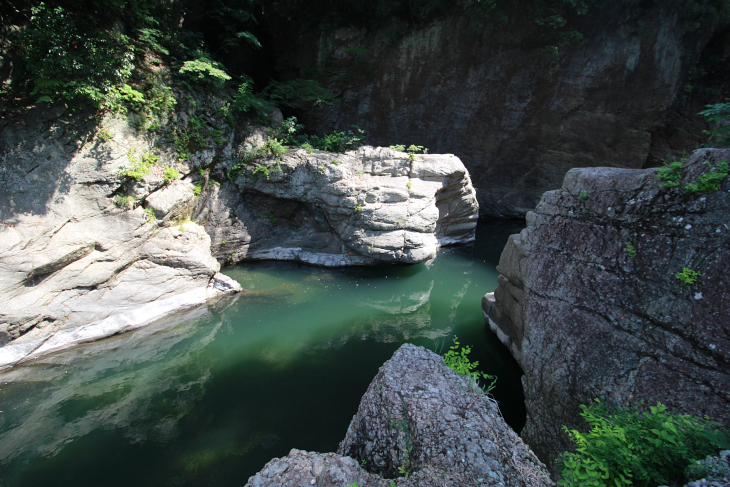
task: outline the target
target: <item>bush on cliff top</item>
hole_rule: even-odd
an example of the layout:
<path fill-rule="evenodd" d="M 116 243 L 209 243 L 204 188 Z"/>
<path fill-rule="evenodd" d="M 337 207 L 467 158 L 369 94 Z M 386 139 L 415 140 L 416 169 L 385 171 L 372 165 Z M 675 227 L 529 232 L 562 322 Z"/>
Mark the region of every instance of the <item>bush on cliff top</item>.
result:
<path fill-rule="evenodd" d="M 558 485 L 565 487 L 592 486 L 653 486 L 670 484 L 684 478 L 686 468 L 696 460 L 717 452 L 719 446 L 727 447 L 722 443 L 725 433 L 717 430 L 717 425 L 706 419 L 701 419 L 686 415 L 675 415 L 667 413 L 667 407 L 660 403 L 641 413 L 635 406 L 624 409 L 612 409 L 598 400 L 591 406 L 581 405 L 581 415 L 591 428 L 587 433 L 564 428 L 576 445 L 576 452 L 564 452 L 559 458 L 564 465 Z"/>

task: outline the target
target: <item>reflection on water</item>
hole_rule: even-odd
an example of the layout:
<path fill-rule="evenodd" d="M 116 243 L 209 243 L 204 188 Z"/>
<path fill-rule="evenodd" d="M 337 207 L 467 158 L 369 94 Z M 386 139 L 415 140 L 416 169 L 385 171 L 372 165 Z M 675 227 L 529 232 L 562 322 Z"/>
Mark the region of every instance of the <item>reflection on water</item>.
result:
<path fill-rule="evenodd" d="M 63 485 L 241 485 L 272 457 L 286 455 L 291 448 L 334 452 L 372 377 L 400 344 L 407 341 L 434 348 L 434 341 L 458 334 L 463 344 L 474 344 L 473 358 L 480 360 L 483 370 L 500 376 L 495 393 L 507 420 L 519 428 L 523 419 L 518 370 L 506 351 L 484 329 L 480 305 L 481 295 L 496 288 L 496 261 L 507 236 L 520 228 L 481 225 L 477 243 L 471 247 L 442 251 L 434 261 L 414 266 L 330 270 L 278 263 L 264 263 L 229 269 L 226 273 L 240 282 L 247 292 L 139 330 L 50 356 L 0 374 L 0 486 Z"/>

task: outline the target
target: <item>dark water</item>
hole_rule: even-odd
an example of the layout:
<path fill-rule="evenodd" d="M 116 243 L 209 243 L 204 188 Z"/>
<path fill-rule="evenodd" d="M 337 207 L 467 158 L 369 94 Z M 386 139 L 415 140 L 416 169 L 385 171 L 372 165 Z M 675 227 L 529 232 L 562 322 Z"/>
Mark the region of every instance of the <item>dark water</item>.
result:
<path fill-rule="evenodd" d="M 227 273 L 251 292 L 182 314 L 134 332 L 76 348 L 0 374 L 0 486 L 241 486 L 271 458 L 286 455 L 291 448 L 318 451 L 335 451 L 367 387 L 380 367 L 404 341 L 434 349 L 457 334 L 462 344 L 473 345 L 471 358 L 480 361 L 482 371 L 500 376 L 494 393 L 508 422 L 518 430 L 525 420 L 518 368 L 508 353 L 485 328 L 480 306 L 482 295 L 497 288 L 495 266 L 508 235 L 519 231 L 520 225 L 480 223 L 477 242 L 471 246 L 443 250 L 433 262 L 416 265 L 332 270 L 278 263 L 264 263 L 227 269 Z"/>

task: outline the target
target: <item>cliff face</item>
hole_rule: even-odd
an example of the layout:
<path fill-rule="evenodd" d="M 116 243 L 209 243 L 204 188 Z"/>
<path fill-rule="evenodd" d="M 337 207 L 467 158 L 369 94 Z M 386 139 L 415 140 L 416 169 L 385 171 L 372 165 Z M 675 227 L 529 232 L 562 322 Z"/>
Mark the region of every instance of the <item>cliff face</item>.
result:
<path fill-rule="evenodd" d="M 604 166 L 642 168 L 649 154 L 653 135 L 683 95 L 687 75 L 718 25 L 706 21 L 700 29 L 690 32 L 682 8 L 660 5 L 650 8 L 635 1 L 614 2 L 571 21 L 586 39 L 560 49 L 559 57 L 546 52 L 546 44 L 535 43 L 532 4 L 518 1 L 507 25 L 475 28 L 470 11 L 439 17 L 427 24 L 415 26 L 392 19 L 375 29 L 292 27 L 298 35 L 283 36 L 286 47 L 300 46 L 294 57 L 301 72 L 320 72 L 339 99 L 335 106 L 313 110 L 304 115 L 309 125 L 321 133 L 355 124 L 366 130 L 371 143 L 384 146 L 399 143 L 424 145 L 434 152 L 455 154 L 463 160 L 477 189 L 482 215 L 518 216 L 533 208 L 544 191 L 558 188 L 569 168 Z"/>
<path fill-rule="evenodd" d="M 567 173 L 562 189 L 545 193 L 535 211 L 527 214 L 528 228 L 510 238 L 498 266 L 500 286 L 494 294 L 485 296 L 483 306 L 490 326 L 511 349 L 523 368 L 528 423 L 521 434 L 545 462 L 552 462 L 570 443 L 561 426 L 579 427 L 578 406 L 599 397 L 621 406 L 660 401 L 676 411 L 706 416 L 727 426 L 730 422 L 730 334 L 727 293 L 730 268 L 730 229 L 726 218 L 730 209 L 730 182 L 726 176 L 718 192 L 690 194 L 683 188 L 723 160 L 730 160 L 730 150 L 697 150 L 682 169 L 680 187 L 663 187 L 655 169 L 633 170 L 602 168 L 574 169 Z M 676 276 L 686 268 L 700 273 L 695 283 L 685 283 Z"/>

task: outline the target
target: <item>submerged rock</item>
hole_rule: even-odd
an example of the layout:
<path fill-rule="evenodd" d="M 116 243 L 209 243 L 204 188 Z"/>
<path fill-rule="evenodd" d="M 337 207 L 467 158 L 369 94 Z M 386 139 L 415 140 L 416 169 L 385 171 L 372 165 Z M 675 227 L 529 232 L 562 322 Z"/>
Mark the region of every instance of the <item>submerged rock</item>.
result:
<path fill-rule="evenodd" d="M 405 343 L 381 368 L 365 394 L 336 455 L 305 452 L 294 450 L 286 457 L 270 461 L 262 471 L 250 478 L 247 486 L 296 486 L 309 484 L 323 486 L 348 486 L 355 482 L 362 486 L 474 486 L 481 485 L 534 487 L 553 485 L 544 466 L 515 433 L 504 422 L 496 404 L 491 398 L 447 367 L 440 356 L 421 347 Z"/>
<path fill-rule="evenodd" d="M 433 258 L 440 246 L 473 241 L 478 215 L 478 204 L 468 173 L 459 159 L 452 155 L 420 155 L 412 156 L 386 148 L 363 147 L 340 155 L 320 151 L 310 154 L 300 149 L 276 159 L 262 161 L 236 176 L 232 185 L 214 189 L 200 215 L 213 239 L 214 254 L 221 260 L 295 260 L 323 266 L 365 265 L 387 262 L 416 263 Z"/>
<path fill-rule="evenodd" d="M 655 170 L 628 170 L 605 168 L 573 169 L 567 174 L 561 190 L 546 192 L 536 210 L 528 214 L 526 229 L 510 238 L 499 263 L 499 287 L 493 296 L 487 295 L 482 303 L 490 326 L 511 349 L 522 368 L 528 421 L 521 435 L 547 464 L 571 445 L 561 425 L 580 429 L 579 406 L 601 396 L 612 404 L 622 406 L 661 402 L 676 411 L 710 418 L 730 426 L 730 351 L 728 283 L 730 272 L 730 184 L 725 177 L 719 191 L 706 194 L 688 192 L 686 187 L 721 161 L 730 159 L 730 150 L 697 150 L 682 169 L 679 187 L 664 187 Z M 686 268 L 699 273 L 696 282 L 685 282 L 676 275 Z"/>

